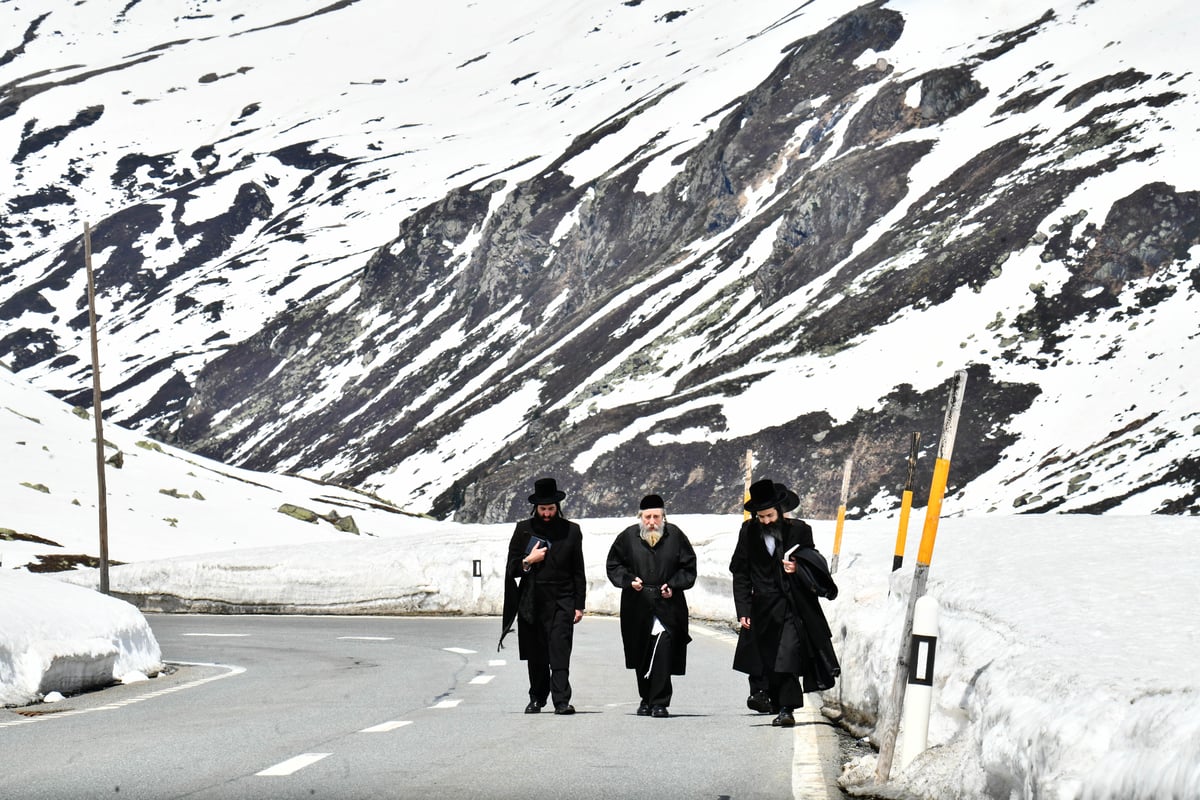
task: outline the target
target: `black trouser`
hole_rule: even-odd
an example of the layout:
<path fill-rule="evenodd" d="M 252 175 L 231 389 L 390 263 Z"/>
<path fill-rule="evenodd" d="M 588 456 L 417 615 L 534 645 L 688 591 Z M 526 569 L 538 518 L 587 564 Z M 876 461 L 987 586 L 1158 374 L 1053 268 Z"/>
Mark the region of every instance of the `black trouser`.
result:
<path fill-rule="evenodd" d="M 803 706 L 803 693 L 798 674 L 792 673 L 777 672 L 769 668 L 777 661 L 779 647 L 784 636 L 784 626 L 791 623 L 775 614 L 762 613 L 753 618 L 753 624 L 759 629 L 755 632 L 759 642 L 767 645 L 760 650 L 763 662 L 768 671 L 760 678 L 765 680 L 772 706 L 782 708 L 798 708 Z"/>
<path fill-rule="evenodd" d="M 795 673 L 785 673 L 773 672 L 767 677 L 768 685 L 768 691 L 773 706 L 781 708 L 799 708 L 803 706 L 803 693 L 799 678 Z"/>
<path fill-rule="evenodd" d="M 636 671 L 639 694 L 641 698 L 647 705 L 669 707 L 673 692 L 671 677 L 673 640 L 669 631 L 664 630 L 651 638 L 641 664 Z"/>
<path fill-rule="evenodd" d="M 539 609 L 543 618 L 524 629 L 532 634 L 527 651 L 527 667 L 530 687 L 529 698 L 543 706 L 550 697 L 555 707 L 569 704 L 573 692 L 569 682 L 569 666 L 573 643 L 574 611 L 556 604 L 552 608 L 548 606 Z"/>

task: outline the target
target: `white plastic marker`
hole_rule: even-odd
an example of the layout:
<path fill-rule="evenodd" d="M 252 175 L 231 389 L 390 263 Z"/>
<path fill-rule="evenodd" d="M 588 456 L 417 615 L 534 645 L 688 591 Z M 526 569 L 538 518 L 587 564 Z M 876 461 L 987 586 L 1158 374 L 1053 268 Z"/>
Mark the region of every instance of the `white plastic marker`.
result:
<path fill-rule="evenodd" d="M 928 594 L 916 600 L 910 649 L 908 683 L 904 701 L 903 732 L 901 747 L 901 768 L 907 767 L 915 758 L 927 748 L 929 723 L 934 682 L 933 675 L 937 641 L 939 608 L 936 600 Z"/>

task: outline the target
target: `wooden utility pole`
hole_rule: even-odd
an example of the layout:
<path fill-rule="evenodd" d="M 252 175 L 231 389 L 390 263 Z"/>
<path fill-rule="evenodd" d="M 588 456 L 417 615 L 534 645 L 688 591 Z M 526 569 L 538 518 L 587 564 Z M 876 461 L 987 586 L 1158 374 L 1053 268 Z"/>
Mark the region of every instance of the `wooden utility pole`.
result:
<path fill-rule="evenodd" d="M 945 416 L 934 469 L 922 536 L 902 633 L 890 697 L 881 708 L 880 721 L 880 746 L 875 777 L 877 785 L 886 783 L 890 776 L 909 671 L 909 647 L 912 634 L 916 601 L 926 594 L 929 569 L 949 471 L 950 461 L 962 406 L 967 374 L 965 370 L 959 370 L 955 375 Z"/>
<path fill-rule="evenodd" d="M 747 449 L 745 455 L 745 468 L 744 487 L 743 504 L 749 501 L 750 495 L 750 486 L 752 482 L 753 456 L 753 449 Z M 751 512 L 743 510 L 743 519 L 748 521 Z"/>
<path fill-rule="evenodd" d="M 92 263 L 91 236 L 90 225 L 84 222 L 84 246 L 90 330 L 93 389 L 93 414 L 94 418 L 98 488 L 100 593 L 109 594 L 107 508 L 107 497 L 105 471 L 105 456 L 102 420 L 100 366 L 98 350 L 97 319 L 95 308 L 95 284 Z"/>

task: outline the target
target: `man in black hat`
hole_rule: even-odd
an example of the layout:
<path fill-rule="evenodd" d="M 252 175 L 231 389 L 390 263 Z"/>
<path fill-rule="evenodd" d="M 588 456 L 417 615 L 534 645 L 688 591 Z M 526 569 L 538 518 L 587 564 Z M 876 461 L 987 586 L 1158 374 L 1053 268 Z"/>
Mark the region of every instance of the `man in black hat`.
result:
<path fill-rule="evenodd" d="M 770 707 L 779 711 L 772 724 L 781 727 L 794 727 L 794 709 L 803 705 L 803 693 L 830 689 L 841 670 L 833 650 L 830 631 L 817 597 L 835 598 L 838 593 L 823 556 L 814 547 L 811 529 L 804 521 L 784 518 L 784 506 L 788 501 L 786 491 L 769 480 L 760 480 L 750 486 L 750 498 L 743 507 L 754 516 L 741 530 L 730 565 L 735 605 L 741 629 L 733 666 L 735 670 L 766 676 Z"/>
<path fill-rule="evenodd" d="M 652 493 L 643 498 L 639 506 L 638 523 L 630 526 L 617 535 L 608 554 L 606 565 L 610 583 L 621 589 L 620 618 L 626 668 L 635 669 L 640 699 L 637 715 L 667 718 L 673 691 L 671 676 L 686 674 L 686 646 L 690 641 L 685 591 L 694 585 L 696 578 L 696 557 L 693 547 L 681 529 L 665 520 L 665 504 L 661 496 Z"/>
<path fill-rule="evenodd" d="M 573 626 L 583 618 L 586 584 L 580 527 L 563 516 L 560 505 L 566 494 L 558 488 L 554 478 L 537 479 L 529 501 L 534 507 L 532 517 L 518 522 L 508 548 L 505 595 L 500 646 L 516 620 L 520 658 L 526 661 L 529 678 L 529 701 L 524 713 L 538 713 L 552 698 L 555 715 L 575 714 L 575 709 L 570 703 L 572 691 L 569 681 L 569 669 L 573 640 Z"/>
<path fill-rule="evenodd" d="M 761 713 L 778 713 L 780 708 L 772 706 L 770 698 L 768 682 L 766 676 L 760 673 L 748 674 L 749 694 L 747 698 L 747 707 Z M 774 486 L 776 494 L 784 498 L 779 508 L 786 516 L 800 506 L 799 496 L 781 483 L 775 482 Z M 752 517 L 748 517 L 742 527 L 743 532 L 747 526 L 757 524 Z M 749 632 L 741 629 L 739 636 L 748 636 Z M 733 568 L 732 562 L 730 568 L 731 572 Z"/>

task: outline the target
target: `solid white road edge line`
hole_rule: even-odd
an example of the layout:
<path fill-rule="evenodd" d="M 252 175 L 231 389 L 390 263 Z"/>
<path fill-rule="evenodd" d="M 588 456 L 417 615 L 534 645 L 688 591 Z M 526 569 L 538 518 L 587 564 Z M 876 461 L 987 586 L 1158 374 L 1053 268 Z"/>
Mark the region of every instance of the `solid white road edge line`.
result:
<path fill-rule="evenodd" d="M 795 712 L 797 724 L 794 730 L 792 773 L 792 797 L 807 800 L 832 800 L 841 795 L 830 792 L 831 781 L 836 781 L 836 777 L 827 773 L 821 749 L 828 749 L 832 737 L 832 746 L 836 749 L 836 736 L 816 706 L 806 705 Z"/>
<path fill-rule="evenodd" d="M 793 728 L 792 797 L 798 800 L 834 800 L 840 796 L 840 792 L 835 792 L 829 787 L 837 785 L 833 762 L 836 758 L 836 734 L 819 711 L 819 695 L 810 695 L 809 700 L 818 699 L 818 706 L 808 703 L 795 711 L 797 725 Z M 714 630 L 701 626 L 694 626 L 692 630 L 706 636 L 724 641 L 733 646 L 738 642 L 735 631 Z M 823 748 L 828 755 L 822 757 Z"/>
<path fill-rule="evenodd" d="M 203 685 L 218 680 L 244 673 L 247 669 L 238 666 L 201 662 L 164 662 L 187 666 L 202 666 L 226 669 L 228 672 L 149 692 L 145 694 L 97 707 L 71 710 L 0 723 L 0 728 L 10 727 L 100 711 L 116 710 L 135 703 Z"/>

